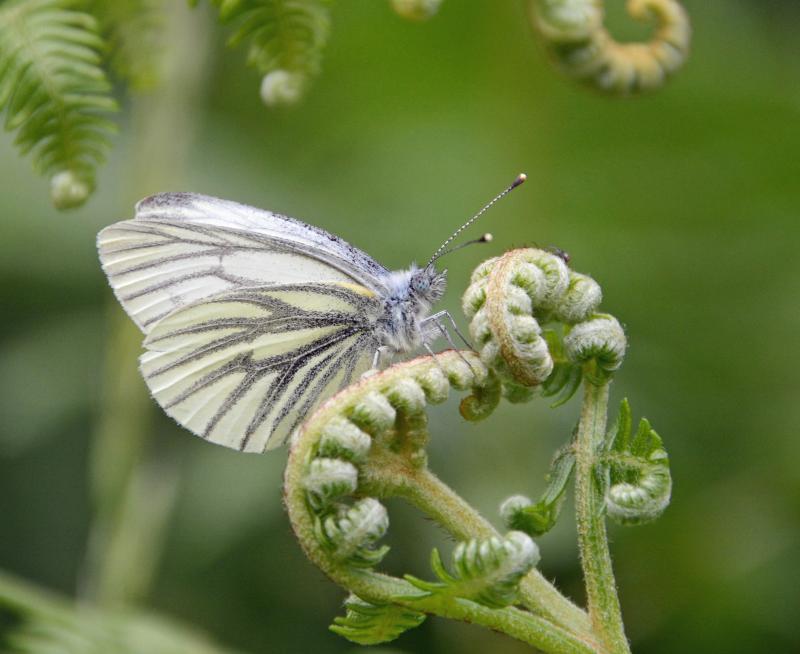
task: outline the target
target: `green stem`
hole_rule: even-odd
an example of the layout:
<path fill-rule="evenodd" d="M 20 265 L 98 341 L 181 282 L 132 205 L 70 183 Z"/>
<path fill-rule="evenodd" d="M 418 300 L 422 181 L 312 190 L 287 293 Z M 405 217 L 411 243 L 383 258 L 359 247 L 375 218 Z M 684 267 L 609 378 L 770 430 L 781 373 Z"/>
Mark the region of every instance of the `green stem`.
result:
<path fill-rule="evenodd" d="M 412 476 L 406 475 L 404 484 L 396 488 L 396 494 L 404 498 L 439 523 L 457 540 L 467 540 L 473 538 L 486 538 L 499 535 L 492 525 L 433 473 L 425 467 L 416 471 Z M 538 570 L 534 569 L 521 582 L 519 587 L 522 603 L 532 611 L 569 630 L 584 637 L 591 637 L 591 624 L 586 613 L 563 596 Z"/>
<path fill-rule="evenodd" d="M 115 303 L 109 322 L 103 383 L 103 399 L 93 437 L 90 469 L 94 514 L 81 582 L 81 597 L 98 605 L 117 606 L 135 603 L 146 595 L 158 565 L 166 529 L 176 495 L 179 470 L 174 460 L 152 452 L 154 404 L 148 395 L 138 369 L 137 359 L 141 351 L 142 334 Z M 152 95 L 135 97 L 131 112 L 137 138 L 132 151 L 133 165 L 129 175 L 136 197 L 124 198 L 125 206 L 132 207 L 134 201 L 165 186 L 182 186 L 181 175 L 190 157 L 189 148 L 196 125 L 196 97 L 203 91 L 207 74 L 207 18 L 180 3 L 175 3 L 166 12 L 164 24 L 164 56 L 161 62 L 161 87 Z"/>
<path fill-rule="evenodd" d="M 492 609 L 470 601 L 427 595 L 404 580 L 368 570 L 347 566 L 333 560 L 316 538 L 312 514 L 307 504 L 302 482 L 304 466 L 311 445 L 310 440 L 296 442 L 291 452 L 285 475 L 284 499 L 293 529 L 308 558 L 327 574 L 333 581 L 367 601 L 375 603 L 391 603 L 438 616 L 477 624 L 506 634 L 550 654 L 598 654 L 599 650 L 590 640 L 572 633 L 568 630 L 538 615 L 512 607 Z"/>
<path fill-rule="evenodd" d="M 115 306 L 109 314 L 103 381 L 103 398 L 91 449 L 90 478 L 94 513 L 81 582 L 81 597 L 98 605 L 115 606 L 138 600 L 144 595 L 154 572 L 159 550 L 157 534 L 163 529 L 175 489 L 173 475 L 158 475 L 146 473 L 147 452 L 152 426 L 152 404 L 144 389 L 136 363 L 141 344 L 141 333 Z"/>
<path fill-rule="evenodd" d="M 630 650 L 624 629 L 607 539 L 604 508 L 604 498 L 595 480 L 595 452 L 605 435 L 609 385 L 609 380 L 598 384 L 587 380 L 576 443 L 576 516 L 579 546 L 587 593 L 589 614 L 594 632 L 609 654 L 629 654 Z"/>

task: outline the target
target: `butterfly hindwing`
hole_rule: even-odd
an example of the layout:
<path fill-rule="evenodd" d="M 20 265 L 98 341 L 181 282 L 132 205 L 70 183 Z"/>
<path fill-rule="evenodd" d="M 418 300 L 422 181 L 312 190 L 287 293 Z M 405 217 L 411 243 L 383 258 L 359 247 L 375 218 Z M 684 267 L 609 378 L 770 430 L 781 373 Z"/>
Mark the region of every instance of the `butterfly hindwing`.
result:
<path fill-rule="evenodd" d="M 377 345 L 374 336 L 374 321 L 380 310 L 379 298 L 370 290 L 352 283 L 332 282 L 265 285 L 225 290 L 206 299 L 181 307 L 154 324 L 145 340 L 146 351 L 141 358 L 141 371 L 154 397 L 169 415 L 198 435 L 213 442 L 245 451 L 260 452 L 282 444 L 305 415 L 325 396 L 346 385 L 367 368 Z"/>
<path fill-rule="evenodd" d="M 225 200 L 190 193 L 167 193 L 146 198 L 137 205 L 135 219 L 116 223 L 102 230 L 98 236 L 98 247 L 103 268 L 119 301 L 146 334 L 156 322 L 181 306 L 230 290 L 272 284 L 326 281 L 354 282 L 374 291 L 380 291 L 380 280 L 386 269 L 361 251 L 335 236 L 294 219 Z"/>

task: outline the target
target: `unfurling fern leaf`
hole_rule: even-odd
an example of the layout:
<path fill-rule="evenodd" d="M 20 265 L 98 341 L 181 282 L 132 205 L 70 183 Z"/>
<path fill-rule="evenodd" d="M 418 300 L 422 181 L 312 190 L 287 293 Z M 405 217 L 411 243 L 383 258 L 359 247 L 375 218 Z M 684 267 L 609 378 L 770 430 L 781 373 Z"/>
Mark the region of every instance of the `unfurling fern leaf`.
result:
<path fill-rule="evenodd" d="M 508 528 L 524 532 L 531 536 L 540 536 L 552 529 L 558 519 L 565 494 L 567 484 L 573 474 L 575 463 L 574 447 L 570 445 L 557 451 L 547 475 L 548 486 L 538 501 L 534 503 L 526 497 L 518 495 L 512 496 L 503 502 L 500 508 L 500 512 Z"/>
<path fill-rule="evenodd" d="M 408 574 L 405 578 L 414 586 L 432 595 L 472 600 L 490 608 L 500 608 L 516 602 L 519 581 L 539 562 L 539 549 L 527 534 L 517 531 L 511 531 L 503 537 L 493 537 L 482 540 L 472 540 L 459 543 L 453 551 L 452 560 L 452 573 L 447 571 L 436 548 L 432 551 L 431 566 L 440 582 L 428 582 Z"/>
<path fill-rule="evenodd" d="M 221 22 L 236 24 L 235 31 L 228 44 L 234 46 L 248 40 L 249 44 L 248 64 L 257 69 L 263 76 L 261 91 L 262 100 L 269 106 L 274 106 L 294 103 L 302 97 L 310 79 L 319 72 L 322 52 L 328 38 L 330 23 L 328 0 L 211 0 L 218 9 Z M 189 0 L 195 5 L 197 0 Z"/>
<path fill-rule="evenodd" d="M 61 209 L 79 206 L 87 199 L 94 187 L 95 168 L 104 158 L 108 145 L 108 136 L 115 126 L 102 115 L 116 109 L 107 78 L 100 66 L 99 52 L 104 46 L 93 17 L 74 8 L 78 3 L 72 0 L 10 0 L 0 5 L 0 109 L 5 112 L 5 128 L 16 133 L 15 142 L 23 154 L 30 153 L 38 172 L 51 177 L 51 193 L 54 204 Z"/>
<path fill-rule="evenodd" d="M 655 520 L 666 510 L 671 498 L 672 482 L 668 457 L 661 438 L 651 427 L 648 421 L 642 417 L 635 435 L 632 430 L 631 410 L 626 398 L 621 403 L 616 425 L 607 435 L 602 459 L 597 471 L 602 490 L 605 496 L 605 506 L 608 516 L 622 525 L 637 525 Z"/>
<path fill-rule="evenodd" d="M 333 624 L 328 628 L 333 632 L 355 643 L 362 645 L 374 645 L 393 641 L 404 632 L 420 625 L 426 618 L 425 614 L 398 605 L 388 604 L 375 605 L 362 600 L 355 595 L 351 595 L 345 603 L 346 617 L 336 617 Z"/>

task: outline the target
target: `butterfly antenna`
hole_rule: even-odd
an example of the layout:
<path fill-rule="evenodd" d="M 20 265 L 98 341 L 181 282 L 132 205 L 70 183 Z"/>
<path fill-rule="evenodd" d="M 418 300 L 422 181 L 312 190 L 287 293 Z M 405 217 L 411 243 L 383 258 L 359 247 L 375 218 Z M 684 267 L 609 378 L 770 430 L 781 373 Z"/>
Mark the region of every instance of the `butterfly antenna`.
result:
<path fill-rule="evenodd" d="M 480 238 L 457 247 L 450 250 L 446 250 L 447 246 L 464 230 L 472 224 L 497 202 L 521 184 L 526 181 L 527 177 L 523 172 L 517 177 L 512 184 L 495 197 L 459 228 L 436 250 L 426 266 L 431 266 L 437 259 L 444 255 L 471 244 L 491 241 L 491 234 L 486 234 Z"/>
<path fill-rule="evenodd" d="M 484 233 L 481 237 L 453 247 L 442 252 L 438 254 L 437 259 L 442 257 L 446 255 L 464 248 L 475 244 L 486 243 L 490 243 L 493 239 L 493 235 L 490 233 Z M 434 261 L 432 259 L 431 263 Z"/>

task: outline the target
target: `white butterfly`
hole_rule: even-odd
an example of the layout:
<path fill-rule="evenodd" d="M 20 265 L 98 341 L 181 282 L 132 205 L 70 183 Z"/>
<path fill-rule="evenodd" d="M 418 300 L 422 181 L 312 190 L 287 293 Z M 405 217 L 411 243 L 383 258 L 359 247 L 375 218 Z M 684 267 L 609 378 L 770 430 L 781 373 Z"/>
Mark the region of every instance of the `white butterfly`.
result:
<path fill-rule="evenodd" d="M 97 242 L 101 263 L 119 302 L 144 333 L 146 351 L 140 358 L 140 370 L 155 399 L 170 416 L 199 436 L 216 443 L 248 452 L 262 452 L 282 444 L 318 402 L 349 383 L 379 360 L 378 352 L 405 353 L 425 345 L 435 330 L 448 334 L 438 321 L 446 312 L 430 315 L 430 309 L 444 294 L 446 273 L 436 271 L 433 264 L 456 235 L 525 178 L 521 176 L 444 243 L 426 266 L 391 272 L 363 252 L 323 230 L 291 218 L 228 201 L 191 193 L 164 193 L 138 202 L 134 219 L 113 224 L 99 233 Z"/>

